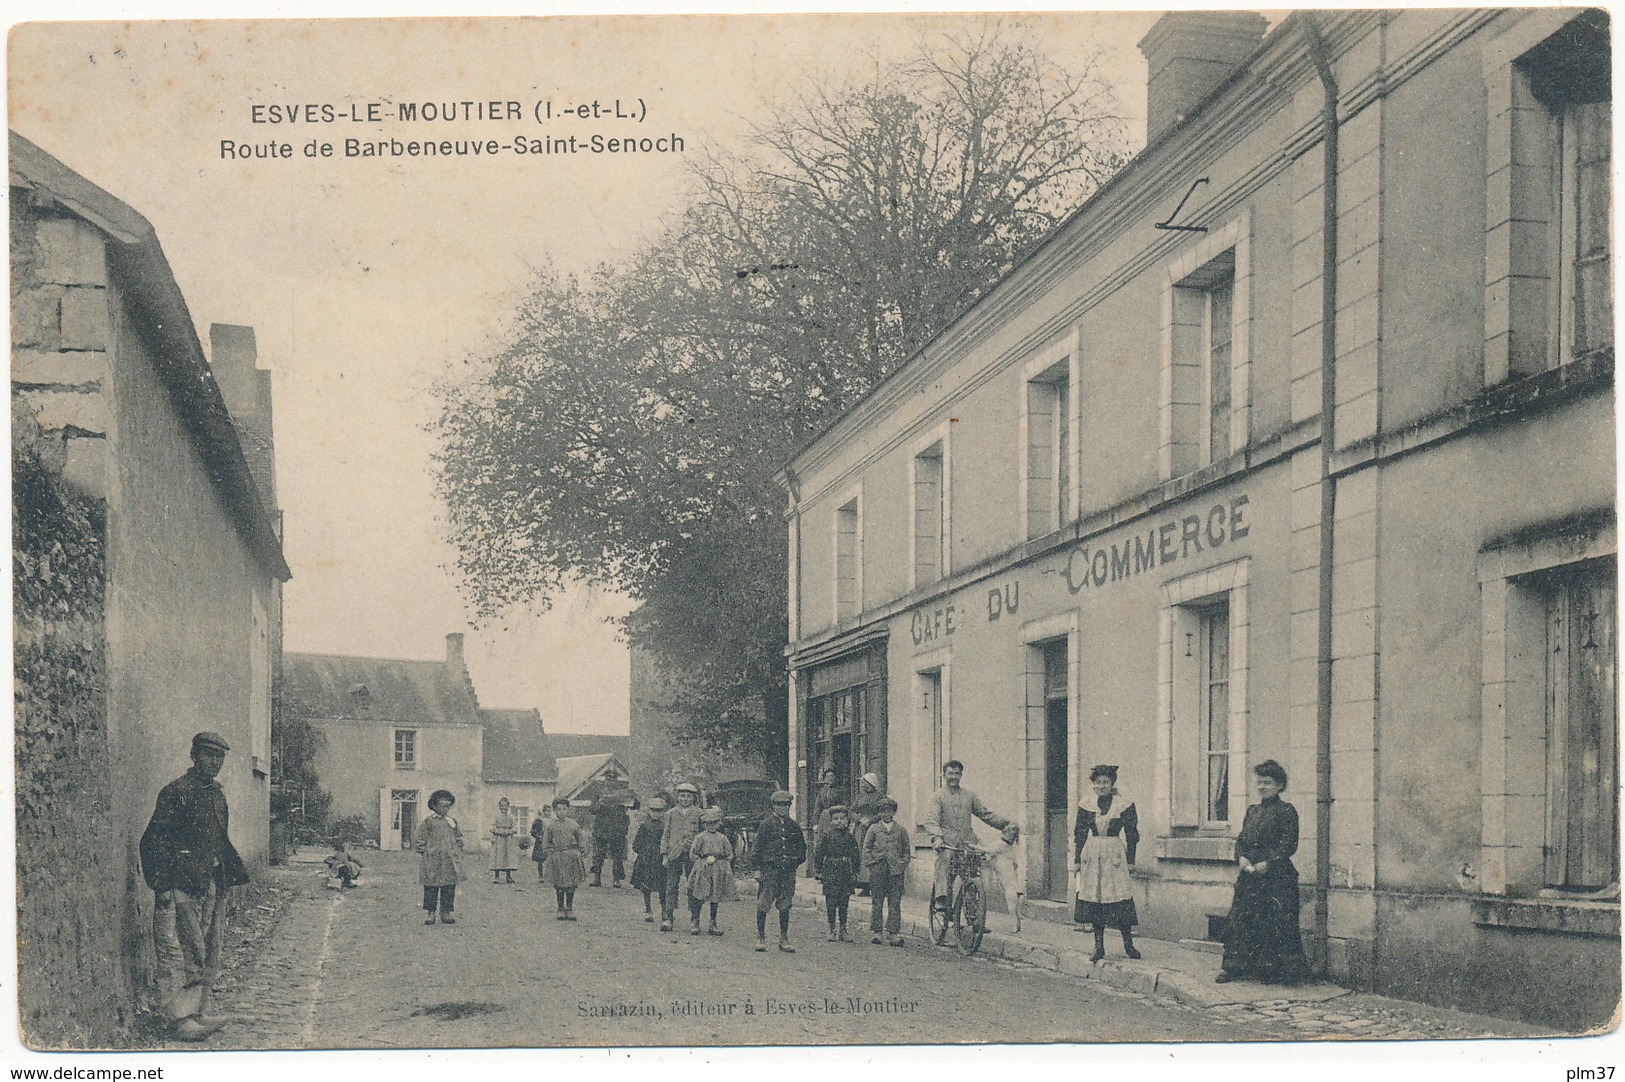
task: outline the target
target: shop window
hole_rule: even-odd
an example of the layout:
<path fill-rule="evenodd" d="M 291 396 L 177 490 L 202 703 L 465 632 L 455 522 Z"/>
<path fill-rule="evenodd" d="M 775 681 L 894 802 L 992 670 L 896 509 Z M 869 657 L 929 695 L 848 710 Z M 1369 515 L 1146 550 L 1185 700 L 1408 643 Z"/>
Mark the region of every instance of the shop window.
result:
<path fill-rule="evenodd" d="M 937 439 L 914 457 L 912 484 L 912 521 L 911 530 L 913 547 L 912 582 L 916 588 L 939 580 L 947 574 L 948 505 L 947 498 L 944 439 Z"/>
<path fill-rule="evenodd" d="M 1486 279 L 1487 382 L 1539 372 L 1612 349 L 1611 196 L 1611 55 L 1608 13 L 1594 9 L 1572 19 L 1516 57 L 1512 63 L 1485 73 L 1491 89 Z M 1546 14 L 1519 24 L 1524 33 L 1545 30 Z"/>
<path fill-rule="evenodd" d="M 1023 489 L 1025 496 L 1028 538 L 1035 538 L 1055 531 L 1074 518 L 1071 503 L 1073 443 L 1071 412 L 1071 357 L 1063 357 L 1048 364 L 1025 383 L 1024 419 L 1026 434 L 1026 465 Z"/>
<path fill-rule="evenodd" d="M 1212 233 L 1169 268 L 1164 313 L 1162 432 L 1161 468 L 1165 480 L 1223 461 L 1244 445 L 1248 437 L 1250 378 L 1247 267 L 1248 249 L 1247 222 L 1245 218 Z"/>
<path fill-rule="evenodd" d="M 851 799 L 856 781 L 865 773 L 874 772 L 885 785 L 886 773 L 885 685 L 883 656 L 879 651 L 867 650 L 821 666 L 809 672 L 802 747 L 806 748 L 806 763 L 802 778 L 805 793 L 818 793 L 817 783 L 828 773 L 833 773 L 834 791 L 843 801 Z"/>
<path fill-rule="evenodd" d="M 1169 605 L 1165 611 L 1161 694 L 1169 733 L 1169 823 L 1177 829 L 1229 835 L 1240 825 L 1247 776 L 1246 701 L 1247 561 L 1239 561 L 1180 579 L 1165 588 Z"/>
<path fill-rule="evenodd" d="M 417 731 L 409 729 L 395 729 L 394 734 L 394 764 L 396 769 L 405 770 L 412 770 L 417 768 Z"/>
<path fill-rule="evenodd" d="M 860 609 L 861 587 L 861 528 L 860 499 L 854 496 L 836 510 L 834 527 L 835 535 L 835 565 L 834 598 L 835 618 L 837 622 L 853 617 Z"/>

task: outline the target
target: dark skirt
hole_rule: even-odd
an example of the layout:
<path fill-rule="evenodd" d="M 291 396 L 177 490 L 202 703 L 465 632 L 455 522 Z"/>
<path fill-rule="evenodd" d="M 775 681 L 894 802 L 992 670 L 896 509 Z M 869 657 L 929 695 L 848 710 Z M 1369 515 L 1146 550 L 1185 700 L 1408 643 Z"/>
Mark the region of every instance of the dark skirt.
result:
<path fill-rule="evenodd" d="M 1111 928 L 1127 930 L 1137 926 L 1137 912 L 1134 899 L 1130 898 L 1113 902 L 1090 902 L 1079 899 L 1075 901 L 1074 919 L 1075 923 L 1092 925 L 1096 930 Z"/>
<path fill-rule="evenodd" d="M 1262 876 L 1244 872 L 1238 874 L 1226 930 L 1222 971 L 1233 976 L 1266 983 L 1297 984 L 1308 978 L 1308 969 L 1299 926 L 1300 905 L 1297 874 L 1290 862 L 1283 862 Z"/>
<path fill-rule="evenodd" d="M 639 853 L 636 858 L 631 875 L 631 884 L 633 888 L 642 891 L 658 892 L 664 889 L 664 871 L 657 853 L 652 856 Z"/>

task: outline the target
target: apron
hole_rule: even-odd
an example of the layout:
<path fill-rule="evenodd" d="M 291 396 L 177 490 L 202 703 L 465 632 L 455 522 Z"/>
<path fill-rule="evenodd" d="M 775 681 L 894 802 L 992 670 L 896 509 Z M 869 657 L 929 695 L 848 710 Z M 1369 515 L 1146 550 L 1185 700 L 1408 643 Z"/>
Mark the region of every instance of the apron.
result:
<path fill-rule="evenodd" d="M 1128 868 L 1126 844 L 1122 835 L 1110 837 L 1090 834 L 1082 850 L 1075 889 L 1077 899 L 1084 902 L 1103 903 L 1123 901 L 1133 897 L 1133 890 Z"/>

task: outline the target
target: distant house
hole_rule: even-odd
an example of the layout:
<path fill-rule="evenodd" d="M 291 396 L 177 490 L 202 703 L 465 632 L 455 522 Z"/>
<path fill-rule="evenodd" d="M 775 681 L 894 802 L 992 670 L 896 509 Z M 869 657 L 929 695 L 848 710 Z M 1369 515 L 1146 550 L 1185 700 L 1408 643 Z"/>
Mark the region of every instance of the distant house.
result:
<path fill-rule="evenodd" d="M 505 797 L 510 801 L 522 837 L 527 835 L 532 821 L 554 798 L 558 774 L 550 744 L 538 710 L 532 709 L 481 709 L 479 713 L 484 729 L 482 776 L 493 812 L 497 801 Z"/>
<path fill-rule="evenodd" d="M 625 791 L 628 787 L 628 771 L 623 760 L 610 753 L 557 758 L 557 793 L 570 801 L 573 807 L 588 807 L 596 803 L 599 798 L 609 791 Z"/>
<path fill-rule="evenodd" d="M 106 1046 L 130 1025 L 151 968 L 151 894 L 142 880 L 137 845 L 160 788 L 187 769 L 191 735 L 202 728 L 220 731 L 232 748 L 219 779 L 230 802 L 232 838 L 253 871 L 264 865 L 268 850 L 271 688 L 280 650 L 281 584 L 291 576 L 282 551 L 272 461 L 269 375 L 257 368 L 251 328 L 216 326 L 207 360 L 190 312 L 153 228 L 141 214 L 13 132 L 9 138 L 13 454 L 16 803 L 20 1004 L 24 1040 L 37 1046 Z"/>
<path fill-rule="evenodd" d="M 428 814 L 427 799 L 436 789 L 449 789 L 457 799 L 454 812 L 471 847 L 479 843 L 487 823 L 484 741 L 486 726 L 463 655 L 463 635 L 447 634 L 444 659 L 412 660 L 290 653 L 285 658 L 284 681 L 289 715 L 307 721 L 326 738 L 316 757 L 318 778 L 331 795 L 333 817 L 361 816 L 383 849 L 411 848 L 415 826 Z"/>

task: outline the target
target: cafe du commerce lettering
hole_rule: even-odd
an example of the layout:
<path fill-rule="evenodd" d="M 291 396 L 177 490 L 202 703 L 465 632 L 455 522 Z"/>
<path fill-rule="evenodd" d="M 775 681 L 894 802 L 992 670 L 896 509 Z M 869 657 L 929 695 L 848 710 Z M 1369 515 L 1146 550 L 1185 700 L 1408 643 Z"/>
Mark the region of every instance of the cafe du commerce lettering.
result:
<path fill-rule="evenodd" d="M 1100 547 L 1080 545 L 1069 554 L 1065 570 L 1068 590 L 1075 595 L 1091 584 L 1098 588 L 1157 567 L 1163 567 L 1246 537 L 1251 528 L 1244 516 L 1249 497 L 1240 495 L 1225 503 L 1214 504 L 1203 514 L 1189 514 L 1151 527 Z"/>

